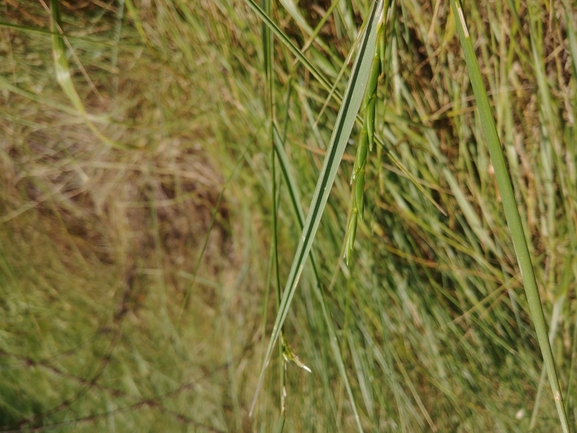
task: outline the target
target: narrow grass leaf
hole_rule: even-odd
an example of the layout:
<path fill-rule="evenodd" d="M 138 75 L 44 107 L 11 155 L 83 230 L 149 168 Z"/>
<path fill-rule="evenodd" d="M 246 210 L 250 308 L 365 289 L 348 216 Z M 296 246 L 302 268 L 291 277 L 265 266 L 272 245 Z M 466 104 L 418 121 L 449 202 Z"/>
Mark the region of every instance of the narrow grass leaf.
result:
<path fill-rule="evenodd" d="M 563 432 L 568 433 L 569 427 L 551 348 L 548 337 L 546 325 L 531 258 L 509 175 L 500 141 L 498 136 L 489 101 L 466 22 L 460 3 L 455 0 L 451 0 L 452 7 L 460 38 L 481 121 L 481 125 L 487 141 L 488 147 L 504 209 L 521 272 L 524 286 L 531 314 L 556 405 Z"/>
<path fill-rule="evenodd" d="M 330 83 L 322 74 L 304 55 L 293 43 L 287 36 L 270 18 L 263 9 L 254 2 L 254 0 L 246 0 L 247 4 L 271 30 L 279 39 L 311 73 L 320 83 L 326 90 L 330 91 L 331 87 L 332 87 Z"/>
<path fill-rule="evenodd" d="M 314 255 L 314 251 L 311 251 L 311 263 L 315 280 L 314 292 L 320 304 L 323 317 L 329 336 L 329 340 L 335 363 L 340 373 L 349 398 L 357 427 L 360 433 L 363 431 L 353 392 L 350 384 L 333 323 L 329 315 L 323 295 L 321 290 L 319 274 Z M 296 216 L 299 227 L 302 231 L 305 221 L 305 215 L 302 208 L 298 189 L 298 185 L 293 176 L 289 160 L 279 133 L 275 125 L 274 132 L 275 149 L 278 157 L 285 182 L 287 185 L 292 205 Z"/>
<path fill-rule="evenodd" d="M 369 77 L 370 69 L 376 46 L 376 34 L 378 19 L 382 10 L 383 1 L 381 0 L 374 4 L 368 17 L 365 35 L 359 46 L 358 52 L 341 107 L 339 111 L 328 149 L 315 190 L 296 253 L 290 271 L 264 360 L 260 375 L 254 400 L 251 409 L 253 411 L 266 368 L 286 317 L 299 280 L 311 248 L 344 152 L 362 102 L 365 88 Z"/>

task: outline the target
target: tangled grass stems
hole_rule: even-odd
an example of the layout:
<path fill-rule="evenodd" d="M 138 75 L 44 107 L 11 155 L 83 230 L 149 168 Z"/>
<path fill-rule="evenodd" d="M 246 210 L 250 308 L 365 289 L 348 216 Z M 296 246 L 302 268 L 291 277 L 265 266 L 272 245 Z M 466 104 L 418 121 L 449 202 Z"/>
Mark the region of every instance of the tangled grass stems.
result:
<path fill-rule="evenodd" d="M 66 43 L 70 47 L 69 43 L 65 39 L 61 25 L 60 8 L 58 0 L 51 0 L 50 3 L 52 37 L 52 46 L 56 78 L 62 89 L 74 107 L 85 121 L 87 125 L 93 133 L 105 143 L 113 148 L 125 150 L 130 149 L 126 145 L 118 143 L 110 139 L 101 133 L 91 121 L 71 79 L 71 74 L 67 58 L 67 51 Z M 82 67 L 81 69 L 94 90 L 97 91 Z"/>
<path fill-rule="evenodd" d="M 154 430 L 271 431 L 281 427 L 279 373 L 285 361 L 273 355 L 259 395 L 256 417 L 248 418 L 263 353 L 276 309 L 261 296 L 274 289 L 273 252 L 277 254 L 281 282 L 288 272 L 331 135 L 350 72 L 349 55 L 359 43 L 372 2 L 277 3 L 267 17 L 276 25 L 273 65 L 277 115 L 272 117 L 263 90 L 262 22 L 247 3 L 221 0 L 193 5 L 183 1 L 126 2 L 118 38 L 120 2 L 99 6 L 92 2 L 60 2 L 66 49 L 71 80 L 89 118 L 103 134 L 120 143 L 137 145 L 129 151 L 109 147 L 97 137 L 55 79 L 50 13 L 35 1 L 6 2 L 0 37 L 0 98 L 1 256 L 2 318 L 0 325 L 3 382 L 0 397 L 0 416 L 5 430 L 57 406 L 59 410 L 37 421 L 38 429 L 71 420 L 62 430 Z M 542 361 L 491 162 L 456 35 L 458 29 L 448 2 L 391 1 L 386 46 L 377 46 L 386 74 L 379 87 L 375 128 L 376 155 L 367 151 L 364 223 L 358 223 L 354 266 L 347 267 L 342 257 L 355 155 L 347 145 L 313 247 L 280 335 L 313 373 L 289 366 L 285 373 L 284 431 L 515 431 L 558 429 L 557 410 L 546 385 L 538 394 Z M 574 424 L 576 330 L 574 319 L 575 244 L 575 89 L 575 15 L 568 0 L 537 1 L 528 10 L 522 2 L 465 3 L 463 8 L 503 146 L 544 307 L 570 424 Z M 108 353 L 111 318 L 122 312 L 121 336 L 96 384 L 89 381 Z M 186 296 L 190 301 L 174 333 L 158 313 L 165 292 L 169 319 L 178 316 Z M 72 405 L 59 405 L 81 389 L 81 382 L 91 389 Z M 356 116 L 355 136 L 365 123 L 366 109 Z M 276 247 L 268 229 L 274 211 L 276 215 Z M 276 160 L 271 160 L 270 119 L 273 123 Z M 215 211 L 225 181 L 235 173 Z M 189 388 L 180 385 L 199 377 Z"/>

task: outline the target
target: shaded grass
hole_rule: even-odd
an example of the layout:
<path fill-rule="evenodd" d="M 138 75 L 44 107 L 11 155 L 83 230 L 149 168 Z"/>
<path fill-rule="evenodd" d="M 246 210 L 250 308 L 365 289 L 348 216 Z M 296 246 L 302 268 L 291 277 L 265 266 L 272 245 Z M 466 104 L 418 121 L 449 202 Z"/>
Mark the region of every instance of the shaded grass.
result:
<path fill-rule="evenodd" d="M 272 209 L 270 110 L 263 95 L 261 23 L 243 2 L 162 2 L 148 4 L 128 2 L 121 26 L 116 61 L 113 54 L 118 15 L 93 4 L 83 11 L 62 7 L 62 26 L 83 67 L 99 92 L 99 98 L 69 57 L 73 82 L 96 127 L 116 142 L 140 147 L 136 150 L 112 150 L 93 135 L 54 79 L 51 35 L 31 30 L 49 28 L 50 16 L 36 3 L 25 9 L 3 2 L 7 21 L 25 28 L 2 27 L 1 116 L 1 254 L 4 321 L 0 340 L 3 360 L 2 425 L 3 429 L 62 423 L 59 430 L 114 430 L 269 431 L 280 425 L 279 363 L 273 357 L 258 402 L 258 418 L 247 418 L 262 357 L 262 306 L 267 280 L 271 217 L 277 212 L 279 278 L 285 281 L 300 229 L 286 183 L 279 184 L 278 211 Z M 353 403 L 364 431 L 528 431 L 541 373 L 540 356 L 493 173 L 448 4 L 430 5 L 407 1 L 393 6 L 385 51 L 386 71 L 378 92 L 376 131 L 381 156 L 366 160 L 365 223 L 359 223 L 354 264 L 349 270 L 342 262 L 354 146 L 347 148 L 315 240 L 316 274 L 306 266 L 285 324 L 286 339 L 313 374 L 287 365 L 284 431 L 349 431 L 356 428 Z M 547 321 L 557 324 L 552 346 L 570 419 L 574 425 L 574 292 L 575 106 L 575 60 L 570 54 L 576 19 L 567 5 L 554 5 L 566 15 L 551 15 L 544 2 L 514 11 L 505 4 L 464 5 L 470 31 L 479 42 L 475 49 L 518 201 Z M 303 56 L 315 70 L 304 66 L 278 37 L 275 41 L 273 75 L 278 128 L 305 212 L 317 179 L 349 74 L 336 79 L 370 4 L 344 2 L 334 7 L 324 26 L 315 33 L 316 20 L 332 6 L 301 3 L 296 10 L 273 4 L 271 19 L 297 48 L 313 40 Z M 213 214 L 216 219 L 181 325 L 176 321 Z M 535 429 L 558 429 L 553 399 L 544 388 Z M 214 212 L 222 187 L 240 160 L 241 168 L 225 192 L 220 211 Z M 350 382 L 350 393 L 345 389 L 343 369 Z M 159 313 L 165 298 L 167 315 Z"/>

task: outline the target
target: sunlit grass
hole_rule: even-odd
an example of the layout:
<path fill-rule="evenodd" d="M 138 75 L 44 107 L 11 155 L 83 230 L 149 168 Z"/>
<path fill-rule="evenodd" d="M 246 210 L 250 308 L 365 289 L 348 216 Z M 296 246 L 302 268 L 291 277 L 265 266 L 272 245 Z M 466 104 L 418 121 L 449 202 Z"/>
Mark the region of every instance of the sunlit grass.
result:
<path fill-rule="evenodd" d="M 378 49 L 381 74 L 376 91 L 375 147 L 364 163 L 364 219 L 358 219 L 354 245 L 345 239 L 354 194 L 350 184 L 359 138 L 369 115 L 362 102 L 364 85 L 355 73 L 355 57 L 366 40 L 361 28 L 371 17 L 373 2 L 282 2 L 201 1 L 116 2 L 109 5 L 60 3 L 60 17 L 40 2 L 2 2 L 0 107 L 0 280 L 2 289 L 0 430 L 53 426 L 59 431 L 442 431 L 558 431 L 560 426 L 553 396 L 542 372 L 544 367 L 530 308 L 503 208 L 512 200 L 497 187 L 502 173 L 486 145 L 487 114 L 479 111 L 459 37 L 460 16 L 453 16 L 448 2 L 393 2 L 386 18 L 384 45 Z M 473 47 L 467 55 L 480 63 L 477 84 L 483 86 L 510 178 L 548 330 L 570 430 L 575 426 L 575 223 L 576 175 L 575 131 L 576 59 L 575 14 L 569 2 L 466 3 L 462 10 Z M 302 273 L 289 271 L 309 214 L 316 224 L 297 257 Z M 348 126 L 336 158 L 331 137 L 349 110 Z M 321 201 L 314 190 L 330 158 L 332 175 Z M 275 353 L 281 325 L 286 357 L 297 356 L 311 373 Z M 348 108 L 347 83 L 357 83 L 358 107 Z M 256 389 L 260 389 L 252 418 L 249 414 Z M 258 385 L 265 358 L 271 359 Z M 342 258 L 349 250 L 350 266 Z"/>

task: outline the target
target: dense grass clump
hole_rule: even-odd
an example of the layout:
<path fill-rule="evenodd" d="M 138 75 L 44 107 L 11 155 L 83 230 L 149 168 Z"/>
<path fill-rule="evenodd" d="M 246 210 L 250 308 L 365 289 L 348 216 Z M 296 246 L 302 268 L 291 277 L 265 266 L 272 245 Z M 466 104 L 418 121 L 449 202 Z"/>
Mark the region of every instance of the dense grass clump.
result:
<path fill-rule="evenodd" d="M 0 49 L 0 290 L 0 372 L 0 431 L 406 431 L 558 431 L 560 422 L 543 363 L 543 336 L 535 331 L 534 311 L 526 299 L 527 271 L 522 276 L 504 208 L 511 205 L 501 187 L 502 174 L 492 151 L 502 148 L 544 314 L 570 432 L 577 421 L 574 366 L 577 337 L 575 293 L 577 237 L 575 229 L 576 173 L 577 18 L 570 2 L 496 2 L 478 5 L 443 2 L 392 1 L 370 2 L 175 1 L 2 2 Z M 489 153 L 487 123 L 494 119 L 498 144 Z M 488 95 L 488 106 L 479 103 L 479 88 Z M 474 59 L 481 71 L 472 88 Z"/>

